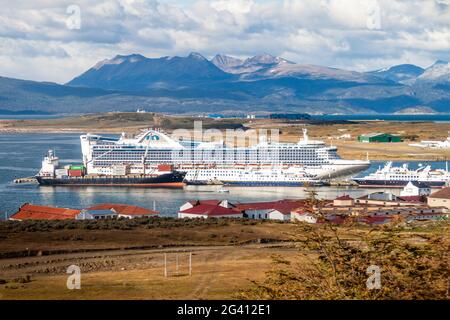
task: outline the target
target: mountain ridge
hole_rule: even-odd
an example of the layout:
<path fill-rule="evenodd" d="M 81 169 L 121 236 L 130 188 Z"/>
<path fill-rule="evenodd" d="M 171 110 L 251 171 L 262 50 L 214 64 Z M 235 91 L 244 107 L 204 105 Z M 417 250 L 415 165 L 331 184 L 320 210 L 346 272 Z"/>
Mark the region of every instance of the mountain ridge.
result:
<path fill-rule="evenodd" d="M 119 55 L 98 62 L 81 74 L 63 85 L 0 77 L 0 108 L 15 110 L 32 108 L 49 112 L 133 111 L 138 108 L 176 113 L 199 112 L 234 112 L 283 111 L 317 113 L 392 113 L 408 108 L 424 107 L 440 112 L 448 111 L 450 103 L 450 82 L 446 82 L 448 62 L 440 61 L 425 69 L 409 64 L 403 64 L 368 72 L 360 72 L 329 67 L 295 63 L 280 57 L 264 54 L 243 59 L 217 53 L 211 60 L 196 51 L 186 56 L 148 58 L 141 54 Z M 435 76 L 424 80 L 419 77 L 427 73 Z"/>

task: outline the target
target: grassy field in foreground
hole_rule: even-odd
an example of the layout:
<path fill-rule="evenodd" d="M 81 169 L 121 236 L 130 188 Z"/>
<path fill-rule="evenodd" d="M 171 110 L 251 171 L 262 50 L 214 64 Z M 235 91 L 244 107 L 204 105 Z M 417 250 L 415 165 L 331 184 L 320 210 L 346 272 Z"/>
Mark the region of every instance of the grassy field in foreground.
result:
<path fill-rule="evenodd" d="M 82 274 L 81 281 L 81 290 L 68 290 L 66 286 L 67 275 L 35 276 L 30 283 L 20 284 L 9 283 L 0 287 L 0 299 L 231 299 L 237 291 L 251 285 L 251 280 L 263 280 L 265 271 L 270 267 L 272 249 L 262 249 L 254 250 L 234 247 L 203 250 L 197 253 L 194 249 L 192 260 L 192 276 L 188 275 L 187 253 L 180 253 L 179 275 L 176 275 L 174 257 L 175 253 L 169 254 L 169 277 L 164 276 L 163 253 L 148 254 L 154 263 L 129 270 L 130 264 L 125 262 L 123 266 L 111 271 L 98 271 Z"/>
<path fill-rule="evenodd" d="M 4 258 L 0 259 L 0 299 L 233 299 L 240 298 L 273 299 L 320 298 L 333 299 L 357 297 L 371 299 L 378 297 L 365 294 L 366 269 L 369 264 L 382 263 L 387 273 L 383 279 L 384 291 L 378 298 L 386 297 L 404 299 L 434 297 L 440 299 L 445 298 L 445 276 L 449 274 L 448 261 L 448 222 L 415 223 L 411 225 L 370 227 L 358 225 L 336 227 L 267 222 L 250 223 L 243 220 L 213 221 L 196 221 L 175 225 L 167 218 L 158 227 L 154 226 L 156 220 L 143 219 L 138 223 L 124 222 L 129 229 L 105 224 L 101 221 L 92 222 L 89 229 L 84 223 L 76 223 L 66 229 L 56 222 L 34 224 L 0 223 L 0 236 L 7 246 L 2 248 Z M 74 263 L 81 268 L 81 290 L 69 290 L 66 286 L 67 279 L 66 268 Z M 333 278 L 352 284 L 357 288 L 343 292 L 336 291 L 332 284 L 328 290 L 324 283 L 333 284 Z M 337 274 L 333 275 L 326 259 L 320 258 L 325 247 L 329 259 L 336 262 Z M 33 239 L 34 245 L 31 255 L 23 255 L 23 246 L 30 246 Z M 164 276 L 164 253 L 167 258 L 168 277 Z M 189 276 L 189 253 L 192 253 L 192 275 Z M 319 284 L 324 290 L 310 289 Z M 179 270 L 176 272 L 176 258 L 178 254 Z M 305 285 L 313 285 L 305 294 Z M 17 254 L 5 258 L 7 252 Z M 404 288 L 400 293 L 394 290 L 398 287 Z M 408 288 L 415 292 L 409 294 Z"/>

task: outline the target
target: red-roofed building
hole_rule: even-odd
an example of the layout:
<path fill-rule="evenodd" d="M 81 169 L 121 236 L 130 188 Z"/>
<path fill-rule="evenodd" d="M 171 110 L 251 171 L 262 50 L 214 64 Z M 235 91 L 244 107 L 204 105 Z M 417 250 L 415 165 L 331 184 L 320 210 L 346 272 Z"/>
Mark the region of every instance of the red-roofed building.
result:
<path fill-rule="evenodd" d="M 447 187 L 433 193 L 428 197 L 427 202 L 429 206 L 434 207 L 445 207 L 450 210 L 450 187 Z"/>
<path fill-rule="evenodd" d="M 423 204 L 427 202 L 427 197 L 423 195 L 421 196 L 401 196 L 396 199 L 401 200 L 407 202 L 419 204 Z"/>
<path fill-rule="evenodd" d="M 373 224 L 381 224 L 388 223 L 392 222 L 392 221 L 394 217 L 392 216 L 364 216 L 366 217 L 362 217 L 357 220 L 359 222 L 368 224 L 372 225 Z"/>
<path fill-rule="evenodd" d="M 100 204 L 84 209 L 87 211 L 111 210 L 117 213 L 117 217 L 130 218 L 148 217 L 152 217 L 157 216 L 159 212 L 142 207 L 124 204 L 104 203 L 105 204 Z"/>
<path fill-rule="evenodd" d="M 208 204 L 202 203 L 187 209 L 179 211 L 178 216 L 180 218 L 225 218 L 223 217 L 230 218 L 243 218 L 243 212 L 235 208 L 230 208 L 224 207 L 219 204 Z"/>
<path fill-rule="evenodd" d="M 194 207 L 202 204 L 213 205 L 218 205 L 227 208 L 232 208 L 236 206 L 226 200 L 192 200 L 187 202 L 180 207 L 180 211 L 183 211 Z"/>
<path fill-rule="evenodd" d="M 305 200 L 280 200 L 278 201 L 265 202 L 249 203 L 240 203 L 236 204 L 236 208 L 245 212 L 245 216 L 252 219 L 267 219 L 287 221 L 291 220 L 291 210 L 299 208 L 304 207 L 306 203 Z"/>
<path fill-rule="evenodd" d="M 354 204 L 354 199 L 348 195 L 344 195 L 337 198 L 333 201 L 333 205 L 336 206 L 353 206 Z"/>
<path fill-rule="evenodd" d="M 80 213 L 80 210 L 71 209 L 65 208 L 60 208 L 45 206 L 35 205 L 27 203 L 20 207 L 19 211 L 12 215 L 9 219 L 12 220 L 56 220 L 75 219 L 75 216 Z"/>

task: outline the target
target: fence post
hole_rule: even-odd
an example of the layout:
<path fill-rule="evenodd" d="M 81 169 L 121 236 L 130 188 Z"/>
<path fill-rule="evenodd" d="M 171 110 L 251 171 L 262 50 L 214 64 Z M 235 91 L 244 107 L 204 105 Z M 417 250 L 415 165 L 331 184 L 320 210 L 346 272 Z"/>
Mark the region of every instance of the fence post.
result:
<path fill-rule="evenodd" d="M 179 256 L 177 252 L 176 254 L 176 272 L 177 276 L 179 272 Z"/>
<path fill-rule="evenodd" d="M 167 279 L 167 255 L 168 254 L 164 253 L 164 275 Z"/>
<path fill-rule="evenodd" d="M 192 274 L 192 252 L 190 252 L 189 255 L 189 276 L 193 275 Z"/>

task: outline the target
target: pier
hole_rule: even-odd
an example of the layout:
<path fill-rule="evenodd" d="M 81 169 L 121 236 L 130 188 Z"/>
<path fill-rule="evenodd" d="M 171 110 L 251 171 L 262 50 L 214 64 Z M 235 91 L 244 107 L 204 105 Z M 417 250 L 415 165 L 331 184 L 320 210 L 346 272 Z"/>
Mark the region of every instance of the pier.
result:
<path fill-rule="evenodd" d="M 357 187 L 358 185 L 355 181 L 349 180 L 330 180 L 325 183 L 326 186 L 343 187 Z"/>
<path fill-rule="evenodd" d="M 35 177 L 26 177 L 22 178 L 14 179 L 14 183 L 18 184 L 31 183 L 37 183 L 37 181 Z"/>

